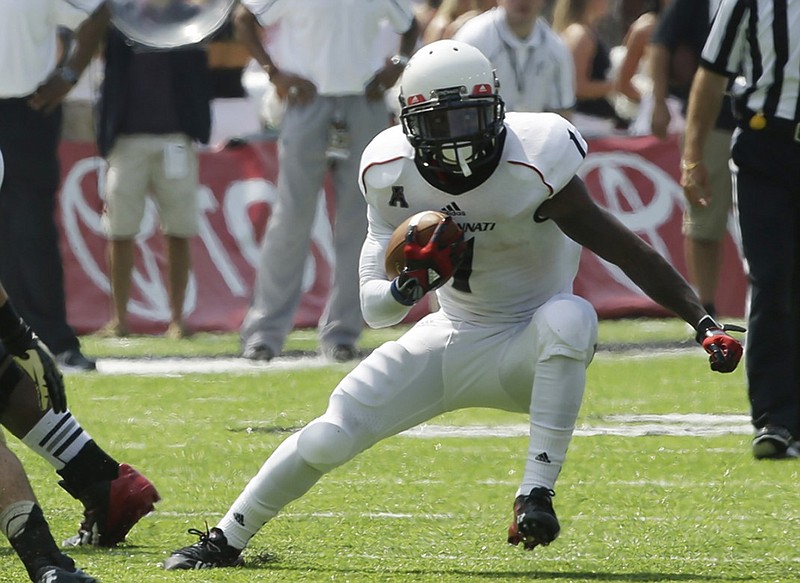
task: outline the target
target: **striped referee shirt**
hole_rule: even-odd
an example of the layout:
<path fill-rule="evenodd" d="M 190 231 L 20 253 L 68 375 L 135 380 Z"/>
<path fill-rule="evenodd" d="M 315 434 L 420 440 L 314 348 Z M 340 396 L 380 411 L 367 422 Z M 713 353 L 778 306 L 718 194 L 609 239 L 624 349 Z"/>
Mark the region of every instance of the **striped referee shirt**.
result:
<path fill-rule="evenodd" d="M 800 122 L 800 0 L 722 0 L 721 4 L 702 54 L 701 66 L 728 77 L 742 73 L 746 81 L 745 86 L 735 91 L 739 99 L 752 111 L 761 112 L 768 118 L 774 117 Z"/>

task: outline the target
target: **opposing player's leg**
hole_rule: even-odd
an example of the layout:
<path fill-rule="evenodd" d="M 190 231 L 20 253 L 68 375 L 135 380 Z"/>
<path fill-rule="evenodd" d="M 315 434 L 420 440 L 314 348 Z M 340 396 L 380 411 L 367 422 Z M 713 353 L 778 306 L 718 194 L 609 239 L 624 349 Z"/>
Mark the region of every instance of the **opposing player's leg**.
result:
<path fill-rule="evenodd" d="M 334 390 L 325 413 L 285 440 L 266 461 L 217 525 L 208 532 L 193 530 L 201 539 L 195 544 L 175 551 L 165 561 L 163 567 L 168 570 L 235 566 L 241 563 L 240 554 L 253 536 L 286 505 L 304 495 L 322 476 L 383 439 L 428 420 L 444 411 L 442 356 L 446 342 L 447 327 L 431 327 L 421 334 L 417 326 L 397 342 L 386 343 L 361 362 Z"/>
<path fill-rule="evenodd" d="M 533 385 L 530 400 L 530 435 L 524 474 L 513 506 L 514 518 L 508 532 L 508 542 L 515 545 L 521 542 L 528 551 L 539 545 L 547 545 L 558 536 L 560 528 L 552 503 L 556 481 L 564 463 L 582 401 L 586 379 L 586 370 L 594 354 L 597 332 L 597 317 L 591 305 L 583 299 L 570 295 L 559 295 L 549 301 L 538 310 L 526 332 L 517 341 L 516 358 L 524 358 L 524 345 L 534 347 Z M 528 347 L 528 359 L 532 357 Z"/>
<path fill-rule="evenodd" d="M 19 368 L 8 355 L 0 354 L 0 423 L 30 448 L 50 463 L 62 478 L 59 485 L 84 505 L 84 517 L 77 535 L 70 540 L 70 544 L 88 544 L 102 546 L 112 546 L 123 541 L 130 530 L 142 517 L 151 511 L 159 496 L 154 486 L 141 474 L 126 464 L 121 464 L 100 448 L 68 410 L 62 413 L 55 413 L 41 397 L 43 389 L 39 389 L 32 379 Z"/>
<path fill-rule="evenodd" d="M 7 538 L 22 562 L 31 580 L 37 583 L 44 582 L 53 582 L 96 583 L 95 579 L 76 569 L 73 561 L 58 549 L 19 460 L 7 447 L 0 430 L 0 529 Z"/>

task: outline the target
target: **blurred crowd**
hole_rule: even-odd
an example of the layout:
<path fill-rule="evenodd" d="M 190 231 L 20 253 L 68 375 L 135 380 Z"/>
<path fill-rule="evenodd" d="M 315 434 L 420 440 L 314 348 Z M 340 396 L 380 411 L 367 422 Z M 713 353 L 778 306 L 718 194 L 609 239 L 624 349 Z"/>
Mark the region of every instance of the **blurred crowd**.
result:
<path fill-rule="evenodd" d="M 648 116 L 652 109 L 650 98 L 652 82 L 647 65 L 647 46 L 660 12 L 669 0 L 455 0 L 412 0 L 420 30 L 418 47 L 436 40 L 451 38 L 467 40 L 457 34 L 464 24 L 482 13 L 500 9 L 531 13 L 555 32 L 574 59 L 573 109 L 579 114 L 571 121 L 586 135 L 620 134 L 645 135 L 650 133 Z M 209 142 L 210 147 L 222 146 L 230 140 L 278 132 L 283 105 L 266 73 L 237 39 L 233 27 L 229 21 L 204 45 L 211 73 L 212 124 Z M 101 52 L 65 100 L 63 140 L 94 141 L 96 133 L 96 109 L 103 72 Z M 376 44 L 375 51 L 388 59 L 396 50 L 396 34 L 387 25 Z M 386 105 L 393 114 L 399 113 L 396 87 L 386 91 Z M 670 104 L 676 116 L 670 127 L 670 133 L 678 133 L 682 127 L 682 116 L 677 101 Z M 265 27 L 263 38 L 264 45 L 269 47 L 277 32 L 275 27 Z M 530 85 L 537 85 L 537 72 L 530 68 Z M 501 91 L 504 95 L 512 90 L 511 84 L 503 84 L 501 78 Z M 536 46 L 535 39 L 529 39 L 530 46 Z M 63 37 L 68 40 L 68 32 L 65 28 Z M 584 40 L 591 37 L 588 49 Z"/>
<path fill-rule="evenodd" d="M 64 101 L 62 140 L 97 142 L 109 169 L 104 191 L 112 313 L 102 335 L 128 336 L 127 310 L 137 235 L 146 197 L 155 198 L 168 250 L 167 276 L 171 315 L 166 334 L 176 339 L 191 335 L 182 313 L 187 279 L 191 268 L 189 245 L 198 225 L 185 217 L 196 215 L 197 152 L 262 139 L 278 139 L 293 97 L 305 104 L 304 87 L 327 102 L 325 73 L 304 70 L 298 55 L 313 55 L 292 25 L 291 15 L 260 23 L 251 17 L 244 34 L 235 16 L 248 5 L 244 0 L 232 10 L 228 21 L 202 44 L 152 52 L 127 41 L 114 26 L 81 78 Z M 698 59 L 671 47 L 664 58 L 653 38 L 663 12 L 671 0 L 412 0 L 414 29 L 403 33 L 385 17 L 378 32 L 359 42 L 361 55 L 348 55 L 344 44 L 338 58 L 345 62 L 370 61 L 375 75 L 365 89 L 367 101 L 354 107 L 359 112 L 377 97 L 386 107 L 385 125 L 396 123 L 400 112 L 399 91 L 401 66 L 412 51 L 397 48 L 414 35 L 414 50 L 436 40 L 452 38 L 478 47 L 494 65 L 507 111 L 551 111 L 568 118 L 586 137 L 654 135 L 663 139 L 682 132 L 688 90 Z M 269 252 L 262 255 L 251 307 L 242 326 L 242 355 L 265 361 L 280 353 L 293 309 L 276 297 L 264 296 L 271 287 Z M 714 241 L 694 240 L 689 226 L 685 227 L 687 262 L 708 310 L 713 314 L 721 234 L 715 226 Z M 333 330 L 357 312 L 357 292 L 349 290 L 339 309 L 330 305 L 325 317 L 339 324 L 320 325 L 321 342 L 338 361 L 355 357 L 359 329 Z M 330 101 L 331 126 L 325 150 L 328 171 L 343 171 L 360 154 L 349 140 L 363 121 L 347 124 L 341 99 Z M 292 265 L 292 278 L 301 270 L 307 242 L 296 228 L 271 243 L 299 249 L 283 266 Z M 268 333 L 270 305 L 280 307 L 280 332 Z M 70 29 L 62 28 L 59 38 L 64 56 L 70 52 Z M 286 200 L 299 200 L 298 186 L 282 185 Z M 147 168 L 143 161 L 155 151 L 164 153 L 156 167 Z M 337 258 L 355 264 L 356 245 L 349 245 L 348 257 Z M 357 196 L 349 173 L 341 184 L 352 182 L 347 197 Z M 717 225 L 725 223 L 728 206 L 722 209 Z M 313 206 L 310 211 L 293 222 L 313 218 Z M 346 67 L 336 73 L 340 80 L 348 76 Z M 191 92 L 175 89 L 191 83 Z M 303 10 L 302 3 L 294 5 L 295 15 Z M 658 67 L 668 68 L 665 81 Z"/>

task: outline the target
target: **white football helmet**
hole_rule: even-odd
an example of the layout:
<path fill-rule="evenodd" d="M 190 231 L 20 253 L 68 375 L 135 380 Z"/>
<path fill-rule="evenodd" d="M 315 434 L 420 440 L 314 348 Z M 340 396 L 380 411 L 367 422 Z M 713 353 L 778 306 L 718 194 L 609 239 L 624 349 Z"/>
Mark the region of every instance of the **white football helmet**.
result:
<path fill-rule="evenodd" d="M 400 85 L 401 121 L 403 129 L 418 158 L 427 166 L 447 172 L 470 176 L 474 167 L 491 158 L 497 143 L 497 138 L 503 130 L 504 104 L 498 93 L 499 84 L 490 61 L 476 48 L 465 43 L 451 40 L 440 40 L 424 46 L 413 55 L 404 70 Z"/>

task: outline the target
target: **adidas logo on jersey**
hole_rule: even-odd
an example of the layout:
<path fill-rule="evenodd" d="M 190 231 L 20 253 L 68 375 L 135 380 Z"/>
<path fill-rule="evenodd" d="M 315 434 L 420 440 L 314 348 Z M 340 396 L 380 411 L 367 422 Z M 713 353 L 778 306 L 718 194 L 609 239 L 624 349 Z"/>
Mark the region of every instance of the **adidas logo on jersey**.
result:
<path fill-rule="evenodd" d="M 455 203 L 451 203 L 441 208 L 441 211 L 448 215 L 452 217 L 459 216 L 466 216 L 466 213 L 460 209 L 460 207 Z"/>

